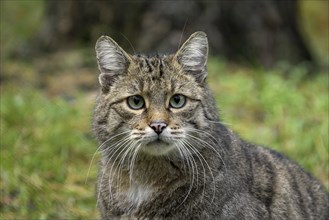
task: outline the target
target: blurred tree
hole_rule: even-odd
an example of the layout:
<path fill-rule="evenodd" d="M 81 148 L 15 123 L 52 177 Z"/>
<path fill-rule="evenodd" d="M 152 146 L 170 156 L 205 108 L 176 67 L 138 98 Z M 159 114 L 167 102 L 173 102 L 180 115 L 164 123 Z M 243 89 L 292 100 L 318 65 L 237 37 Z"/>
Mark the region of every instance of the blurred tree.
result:
<path fill-rule="evenodd" d="M 172 1 L 152 1 L 148 0 L 130 1 L 98 1 L 88 0 L 82 1 L 68 0 L 64 1 L 50 0 L 46 3 L 44 24 L 41 28 L 38 39 L 39 48 L 52 50 L 64 47 L 73 42 L 88 43 L 93 44 L 101 34 L 109 35 L 125 48 L 129 48 L 132 44 L 137 51 L 150 51 L 154 50 L 171 52 L 176 50 L 183 39 L 193 32 L 199 30 L 205 31 L 208 35 L 212 53 L 226 57 L 227 59 L 252 64 L 260 64 L 269 68 L 279 61 L 286 61 L 292 64 L 307 61 L 314 64 L 314 60 L 302 36 L 298 22 L 298 0 L 250 0 L 246 1 L 238 0 L 224 0 L 214 1 L 210 0 Z"/>

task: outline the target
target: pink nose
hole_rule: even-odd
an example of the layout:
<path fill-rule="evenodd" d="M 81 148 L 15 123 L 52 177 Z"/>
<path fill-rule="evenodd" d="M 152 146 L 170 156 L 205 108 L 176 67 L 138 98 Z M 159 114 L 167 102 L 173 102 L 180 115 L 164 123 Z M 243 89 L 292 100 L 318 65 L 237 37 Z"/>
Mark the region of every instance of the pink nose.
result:
<path fill-rule="evenodd" d="M 161 121 L 153 121 L 155 122 L 151 122 L 151 124 L 149 126 L 158 134 L 162 133 L 162 132 L 167 126 L 167 125 L 165 122 Z"/>

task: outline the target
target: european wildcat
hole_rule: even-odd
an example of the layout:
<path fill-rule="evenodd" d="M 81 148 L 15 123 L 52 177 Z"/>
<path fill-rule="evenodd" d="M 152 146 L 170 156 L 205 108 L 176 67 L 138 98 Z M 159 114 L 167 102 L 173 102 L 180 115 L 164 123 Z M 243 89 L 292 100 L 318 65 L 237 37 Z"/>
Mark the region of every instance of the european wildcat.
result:
<path fill-rule="evenodd" d="M 94 113 L 93 130 L 100 144 L 101 158 L 99 175 L 97 185 L 97 199 L 102 219 L 121 218 L 160 219 L 166 218 L 175 219 L 329 219 L 328 194 L 319 182 L 297 165 L 280 154 L 271 150 L 253 145 L 242 140 L 223 125 L 220 121 L 214 100 L 205 81 L 207 73 L 206 68 L 208 45 L 206 34 L 202 32 L 195 32 L 174 55 L 159 55 L 151 57 L 140 55 L 129 55 L 113 40 L 106 36 L 100 37 L 96 44 L 96 51 L 100 73 L 99 79 L 101 88 Z"/>

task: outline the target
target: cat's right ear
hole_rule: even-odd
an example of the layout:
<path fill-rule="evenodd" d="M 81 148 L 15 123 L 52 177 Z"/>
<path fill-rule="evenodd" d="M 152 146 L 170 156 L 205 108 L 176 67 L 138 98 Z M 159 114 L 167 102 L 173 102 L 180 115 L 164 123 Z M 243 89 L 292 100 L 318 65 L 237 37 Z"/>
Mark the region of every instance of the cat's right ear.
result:
<path fill-rule="evenodd" d="M 200 83 L 203 83 L 207 75 L 206 67 L 208 54 L 208 42 L 207 37 L 205 33 L 200 31 L 191 35 L 181 47 L 176 54 L 175 57 L 178 62 L 187 73 L 195 77 L 196 81 Z"/>
<path fill-rule="evenodd" d="M 103 92 L 108 92 L 113 83 L 117 77 L 121 74 L 125 73 L 127 70 L 129 65 L 132 61 L 129 55 L 111 38 L 107 36 L 101 36 L 97 41 L 95 46 L 96 54 L 98 65 L 100 71 L 99 80 Z"/>

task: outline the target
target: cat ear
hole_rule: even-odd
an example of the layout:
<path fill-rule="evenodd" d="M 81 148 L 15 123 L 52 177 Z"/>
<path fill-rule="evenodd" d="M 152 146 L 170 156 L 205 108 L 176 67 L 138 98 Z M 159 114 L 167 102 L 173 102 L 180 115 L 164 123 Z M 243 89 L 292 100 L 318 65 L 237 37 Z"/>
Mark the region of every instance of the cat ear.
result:
<path fill-rule="evenodd" d="M 107 36 L 101 36 L 97 41 L 95 46 L 96 54 L 98 65 L 100 71 L 99 80 L 103 91 L 109 91 L 110 86 L 112 85 L 118 75 L 122 74 L 126 72 L 130 62 L 131 62 L 131 58 L 113 39 Z"/>
<path fill-rule="evenodd" d="M 203 82 L 207 75 L 206 66 L 208 54 L 208 42 L 207 37 L 205 33 L 200 31 L 201 32 L 196 32 L 190 36 L 188 40 L 184 43 L 178 51 L 175 56 L 178 62 L 186 72 L 194 76 L 199 83 Z"/>

